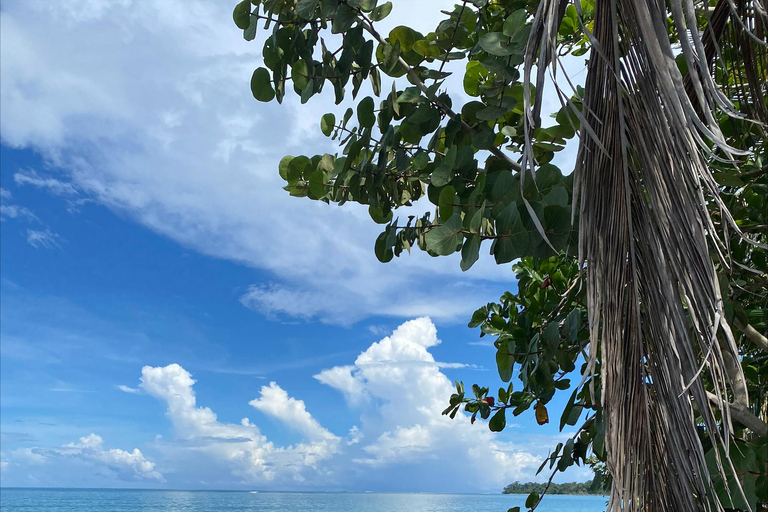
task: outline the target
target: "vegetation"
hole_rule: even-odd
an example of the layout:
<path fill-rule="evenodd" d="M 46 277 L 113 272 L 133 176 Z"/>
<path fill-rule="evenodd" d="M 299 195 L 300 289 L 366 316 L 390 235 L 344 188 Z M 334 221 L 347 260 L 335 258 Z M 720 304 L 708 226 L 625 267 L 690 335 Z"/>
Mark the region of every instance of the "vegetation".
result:
<path fill-rule="evenodd" d="M 547 489 L 545 483 L 537 483 L 533 482 L 521 483 L 517 481 L 505 486 L 502 492 L 504 494 L 527 494 L 535 492 L 540 495 L 544 492 L 555 495 L 580 495 L 601 494 L 592 490 L 592 482 L 572 482 L 559 484 L 555 483 L 551 483 Z"/>
<path fill-rule="evenodd" d="M 609 509 L 627 511 L 757 509 L 768 503 L 768 338 L 768 289 L 766 197 L 768 193 L 768 52 L 765 45 L 768 20 L 763 0 L 670 0 L 460 0 L 431 33 L 423 34 L 401 25 L 382 35 L 377 24 L 392 11 L 392 3 L 373 0 L 245 0 L 235 6 L 234 21 L 249 41 L 261 26 L 267 30 L 262 55 L 264 66 L 254 70 L 250 88 L 257 101 L 282 101 L 291 88 L 305 103 L 325 88 L 331 89 L 338 105 L 350 92 L 356 107 L 322 116 L 319 128 L 342 148 L 336 154 L 286 156 L 278 167 L 290 195 L 341 205 L 349 201 L 367 205 L 372 220 L 384 226 L 373 250 L 382 263 L 416 247 L 436 257 L 460 252 L 462 271 L 473 267 L 484 245 L 498 264 L 514 263 L 519 288 L 476 310 L 469 325 L 494 338 L 499 377 L 505 384 L 492 394 L 487 386 L 457 384 L 444 413 L 453 418 L 462 410 L 473 423 L 479 415 L 493 432 L 505 429 L 507 416 L 531 411 L 540 425 L 550 421 L 549 402 L 558 391 L 571 394 L 558 425 L 576 428 L 573 438 L 555 447 L 539 470 L 564 471 L 574 464 L 599 465 L 611 486 Z M 458 105 L 444 88 L 447 61 L 464 60 L 463 91 L 474 100 Z M 572 87 L 559 62 L 562 57 L 589 55 L 585 87 Z M 549 122 L 540 119 L 547 71 L 552 73 L 561 108 Z M 565 174 L 550 162 L 578 134 L 579 150 L 573 173 Z M 434 206 L 434 215 L 413 210 L 423 196 Z M 535 509 L 544 493 L 530 492 L 525 507 Z"/>

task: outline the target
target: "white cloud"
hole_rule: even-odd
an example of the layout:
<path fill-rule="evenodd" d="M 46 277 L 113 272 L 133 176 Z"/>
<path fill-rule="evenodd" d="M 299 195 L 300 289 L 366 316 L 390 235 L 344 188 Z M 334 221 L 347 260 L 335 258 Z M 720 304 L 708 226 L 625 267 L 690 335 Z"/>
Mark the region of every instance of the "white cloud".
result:
<path fill-rule="evenodd" d="M 3 201 L 0 205 L 0 220 L 15 219 L 25 219 L 28 221 L 37 221 L 38 219 L 34 213 L 25 207 L 15 204 L 10 203 L 13 197 L 11 191 L 6 189 L 0 188 L 0 201 Z"/>
<path fill-rule="evenodd" d="M 349 324 L 373 314 L 403 317 L 426 314 L 439 321 L 463 319 L 479 304 L 499 295 L 503 281 L 512 282 L 513 274 L 486 258 L 464 275 L 459 271 L 458 256 L 436 259 L 418 252 L 383 266 L 373 256 L 373 243 L 381 228 L 372 224 L 364 207 L 350 205 L 340 208 L 289 197 L 277 172 L 277 163 L 284 154 L 336 152 L 338 148 L 317 130 L 320 114 L 345 108 L 332 105 L 330 93 L 302 105 L 292 96 L 283 105 L 255 103 L 248 90 L 249 76 L 258 62 L 259 42 L 246 43 L 233 25 L 229 4 L 204 0 L 164 0 L 114 3 L 90 2 L 88 10 L 73 0 L 52 5 L 48 1 L 9 1 L 3 5 L 1 59 L 2 141 L 12 146 L 38 149 L 45 157 L 51 170 L 46 176 L 27 170 L 16 174 L 17 183 L 40 186 L 57 195 L 93 199 L 174 240 L 203 253 L 240 262 L 269 271 L 269 282 L 257 282 L 242 298 L 243 303 L 263 313 Z M 440 1 L 396 7 L 388 24 L 417 20 L 425 26 L 437 26 Z M 433 208 L 425 204 L 415 207 L 416 214 Z"/>
<path fill-rule="evenodd" d="M 510 443 L 501 441 L 482 424 L 471 425 L 462 414 L 453 420 L 441 414 L 453 389 L 451 382 L 441 371 L 429 349 L 440 343 L 435 326 L 429 318 L 419 318 L 404 323 L 390 335 L 375 343 L 358 356 L 354 364 L 325 370 L 316 376 L 319 381 L 343 392 L 353 407 L 363 407 L 362 423 L 359 431 L 370 443 L 359 443 L 363 450 L 355 459 L 358 463 L 375 467 L 409 464 L 432 459 L 432 464 L 455 469 L 460 474 L 462 467 L 470 466 L 482 485 L 491 488 L 525 476 L 530 477 L 540 461 L 538 457 L 520 450 Z M 369 397 L 366 403 L 361 400 L 362 396 Z"/>
<path fill-rule="evenodd" d="M 511 433 L 492 434 L 484 422 L 471 423 L 463 412 L 453 420 L 441 414 L 454 387 L 431 352 L 440 343 L 435 325 L 427 317 L 408 321 L 358 355 L 352 363 L 323 370 L 316 377 L 317 381 L 341 392 L 351 411 L 343 437 L 327 429 L 311 413 L 314 407 L 337 406 L 326 401 L 314 405 L 308 397 L 295 398 L 275 382 L 260 387 L 257 396 L 249 402 L 257 414 L 278 420 L 285 427 L 279 437 L 287 440 L 279 443 L 263 434 L 258 421 L 245 417 L 235 423 L 223 422 L 212 409 L 199 403 L 194 388 L 207 382 L 197 383 L 186 369 L 177 364 L 142 368 L 138 387 L 117 386 L 125 392 L 146 394 L 159 400 L 172 427 L 171 435 L 157 435 L 148 445 L 153 463 L 139 451 L 106 450 L 100 437 L 93 434 L 58 449 L 32 449 L 30 453 L 2 454 L 17 475 L 14 464 L 46 482 L 45 475 L 77 473 L 62 466 L 65 461 L 87 463 L 125 481 L 159 482 L 163 477 L 169 486 L 197 486 L 211 488 L 327 489 L 358 489 L 460 491 L 496 491 L 511 481 L 532 479 L 536 468 L 550 447 L 564 436 L 514 434 L 521 441 L 511 442 Z M 30 469 L 33 463 L 51 469 L 48 473 Z"/>
<path fill-rule="evenodd" d="M 260 397 L 250 402 L 254 407 L 292 425 L 305 435 L 308 442 L 285 447 L 277 447 L 261 434 L 258 427 L 245 418 L 238 424 L 222 423 L 210 408 L 197 406 L 195 394 L 192 387 L 195 382 L 187 371 L 178 364 L 172 364 L 165 367 L 143 367 L 140 388 L 148 394 L 165 401 L 167 405 L 167 415 L 173 424 L 178 438 L 178 443 L 166 443 L 165 449 L 188 456 L 193 452 L 204 456 L 205 465 L 226 468 L 234 476 L 245 483 L 274 481 L 279 477 L 278 483 L 287 480 L 297 482 L 303 481 L 305 471 L 315 472 L 318 463 L 330 457 L 336 452 L 340 439 L 323 428 L 307 411 L 303 402 L 288 396 L 286 392 L 274 383 L 262 387 Z"/>
<path fill-rule="evenodd" d="M 358 405 L 369 398 L 362 381 L 354 375 L 355 366 L 339 366 L 324 370 L 314 376 L 318 381 L 343 392 L 348 402 L 354 405 Z"/>
<path fill-rule="evenodd" d="M 30 185 L 39 188 L 45 189 L 55 195 L 76 195 L 77 191 L 72 184 L 54 178 L 41 176 L 35 170 L 23 170 L 14 174 L 14 180 L 17 185 Z"/>
<path fill-rule="evenodd" d="M 138 448 L 128 451 L 120 449 L 106 449 L 100 436 L 92 433 L 79 439 L 79 442 L 72 442 L 58 448 L 21 448 L 10 452 L 2 467 L 4 471 L 13 469 L 14 476 L 23 475 L 23 482 L 28 484 L 41 481 L 34 474 L 42 476 L 47 471 L 54 474 L 71 472 L 73 468 L 69 465 L 74 460 L 84 464 L 91 468 L 104 473 L 111 480 L 117 479 L 126 482 L 149 482 L 160 483 L 165 482 L 163 475 L 155 468 L 155 464 L 146 458 Z"/>
<path fill-rule="evenodd" d="M 212 475 L 200 476 L 207 470 L 232 477 L 242 484 L 263 483 L 281 488 L 296 486 L 355 488 L 364 479 L 386 478 L 394 472 L 404 479 L 402 485 L 423 486 L 428 474 L 447 488 L 468 488 L 464 478 L 469 472 L 474 478 L 471 488 L 493 490 L 515 479 L 531 478 L 548 446 L 537 447 L 534 455 L 490 432 L 482 422 L 472 426 L 463 414 L 453 420 L 441 414 L 454 388 L 429 350 L 440 344 L 435 326 L 429 318 L 419 318 L 404 323 L 388 336 L 372 344 L 355 359 L 354 364 L 325 369 L 315 377 L 318 381 L 342 392 L 352 410 L 360 413 L 359 423 L 350 426 L 344 440 L 324 427 L 311 415 L 305 402 L 291 396 L 275 382 L 261 387 L 258 396 L 249 403 L 261 413 L 276 419 L 302 436 L 302 441 L 290 446 L 278 446 L 264 436 L 257 425 L 246 417 L 238 424 L 221 422 L 210 408 L 198 405 L 191 374 L 178 364 L 143 368 L 139 389 L 167 404 L 166 415 L 174 426 L 175 440 L 158 440 L 156 447 L 177 472 L 193 466 L 197 468 L 184 477 L 210 482 Z"/>
<path fill-rule="evenodd" d="M 25 207 L 18 205 L 1 204 L 0 207 L 0 217 L 2 220 L 11 219 L 25 219 L 31 221 L 39 220 L 34 213 Z"/>
<path fill-rule="evenodd" d="M 290 428 L 297 429 L 309 439 L 315 441 L 325 440 L 334 442 L 338 442 L 339 438 L 324 428 L 309 414 L 303 401 L 288 396 L 287 392 L 272 381 L 269 386 L 261 386 L 260 397 L 249 402 L 251 406 L 264 413 L 274 417 L 285 423 Z"/>
<path fill-rule="evenodd" d="M 86 460 L 104 465 L 116 473 L 117 477 L 125 481 L 146 480 L 164 481 L 163 476 L 155 469 L 155 464 L 147 460 L 137 447 L 131 452 L 119 449 L 104 450 L 102 437 L 92 433 L 90 435 L 80 438 L 79 443 L 69 443 L 57 451 L 63 455 L 78 457 Z"/>
<path fill-rule="evenodd" d="M 117 388 L 122 391 L 126 393 L 133 394 L 140 394 L 142 393 L 140 389 L 134 388 L 124 385 L 118 385 Z"/>
<path fill-rule="evenodd" d="M 41 248 L 52 249 L 60 246 L 59 243 L 60 236 L 49 229 L 41 230 L 37 230 L 27 229 L 26 234 L 26 240 L 28 244 L 35 248 Z"/>

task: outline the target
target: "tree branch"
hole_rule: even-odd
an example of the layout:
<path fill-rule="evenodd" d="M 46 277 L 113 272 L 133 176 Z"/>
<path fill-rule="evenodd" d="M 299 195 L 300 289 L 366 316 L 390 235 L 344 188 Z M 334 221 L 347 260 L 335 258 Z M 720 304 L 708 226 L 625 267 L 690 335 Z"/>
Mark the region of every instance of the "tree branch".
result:
<path fill-rule="evenodd" d="M 743 408 L 748 408 L 749 404 L 748 392 L 745 379 L 740 362 L 729 349 L 725 341 L 721 338 L 718 339 L 722 353 L 723 362 L 724 369 L 730 381 L 735 403 L 740 404 Z"/>
<path fill-rule="evenodd" d="M 748 408 L 741 404 L 737 403 L 728 403 L 727 405 L 730 410 L 731 417 L 743 425 L 751 430 L 757 435 L 763 437 L 768 436 L 768 425 L 755 415 Z M 710 401 L 719 406 L 723 406 L 723 400 L 713 393 L 707 391 L 707 396 Z"/>
<path fill-rule="evenodd" d="M 755 329 L 751 324 L 746 324 L 737 318 L 735 321 L 735 326 L 742 331 L 747 338 L 748 339 L 759 348 L 768 353 L 768 338 Z"/>

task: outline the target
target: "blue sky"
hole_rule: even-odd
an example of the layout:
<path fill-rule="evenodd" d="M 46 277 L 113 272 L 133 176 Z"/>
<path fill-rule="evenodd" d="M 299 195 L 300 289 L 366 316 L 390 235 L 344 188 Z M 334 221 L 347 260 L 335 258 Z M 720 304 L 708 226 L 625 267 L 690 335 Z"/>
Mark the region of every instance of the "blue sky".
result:
<path fill-rule="evenodd" d="M 50 1 L 4 1 L 0 21 L 2 172 L 0 375 L 1 484 L 5 486 L 68 486 L 446 491 L 496 491 L 514 479 L 531 480 L 541 458 L 562 436 L 553 425 L 539 427 L 527 412 L 502 434 L 491 434 L 485 425 L 441 417 L 453 379 L 498 386 L 492 351 L 465 324 L 473 309 L 514 287 L 513 273 L 487 258 L 462 275 L 456 257 L 436 259 L 417 253 L 382 266 L 371 251 L 378 230 L 361 207 L 338 208 L 290 198 L 282 189 L 276 166 L 282 155 L 336 151 L 316 126 L 325 111 L 343 112 L 324 96 L 302 106 L 292 98 L 283 105 L 254 103 L 248 91 L 249 74 L 258 64 L 259 43 L 246 43 L 233 25 L 228 1 Z M 390 24 L 417 19 L 425 31 L 438 22 L 439 2 L 431 1 L 398 13 L 398 2 Z M 565 479 L 587 479 L 587 472 L 575 471 Z"/>

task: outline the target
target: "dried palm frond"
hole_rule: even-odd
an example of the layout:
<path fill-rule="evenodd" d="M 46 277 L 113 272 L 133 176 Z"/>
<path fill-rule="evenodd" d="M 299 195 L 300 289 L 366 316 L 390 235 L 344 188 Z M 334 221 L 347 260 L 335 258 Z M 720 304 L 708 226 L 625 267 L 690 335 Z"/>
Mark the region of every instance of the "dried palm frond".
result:
<path fill-rule="evenodd" d="M 705 391 L 701 375 L 706 374 L 717 396 L 724 398 L 735 377 L 726 373 L 724 358 L 738 358 L 737 348 L 723 313 L 723 304 L 710 248 L 715 250 L 726 265 L 727 248 L 720 240 L 708 212 L 707 201 L 721 201 L 707 161 L 736 162 L 741 152 L 729 147 L 716 121 L 722 113 L 767 122 L 764 98 L 766 12 L 761 0 L 722 0 L 701 30 L 693 0 L 596 0 L 593 30 L 588 33 L 592 46 L 584 91 L 579 151 L 575 171 L 574 204 L 579 203 L 579 258 L 588 268 L 587 288 L 593 372 L 599 340 L 602 353 L 602 402 L 605 418 L 607 465 L 614 480 L 609 510 L 652 511 L 704 511 L 723 510 L 712 486 L 696 424 L 699 414 L 712 444 L 727 453 L 731 425 L 726 399 L 713 406 Z M 525 81 L 530 82 L 533 64 L 538 65 L 537 90 L 542 91 L 546 65 L 557 69 L 556 36 L 568 0 L 543 0 L 535 17 L 525 61 Z M 714 58 L 731 59 L 737 54 L 750 61 L 728 64 L 739 71 L 724 93 L 715 81 Z M 540 93 L 532 106 L 527 86 L 525 104 L 528 133 L 539 124 Z M 529 141 L 523 160 L 524 173 L 535 168 Z M 717 461 L 721 476 L 733 470 L 727 457 Z M 668 18 L 679 39 L 679 49 L 672 46 Z M 688 73 L 681 72 L 675 59 L 680 54 Z M 724 204 L 719 204 L 724 219 L 730 219 Z M 719 52 L 724 43 L 733 53 Z M 728 98 L 737 98 L 738 109 Z"/>

